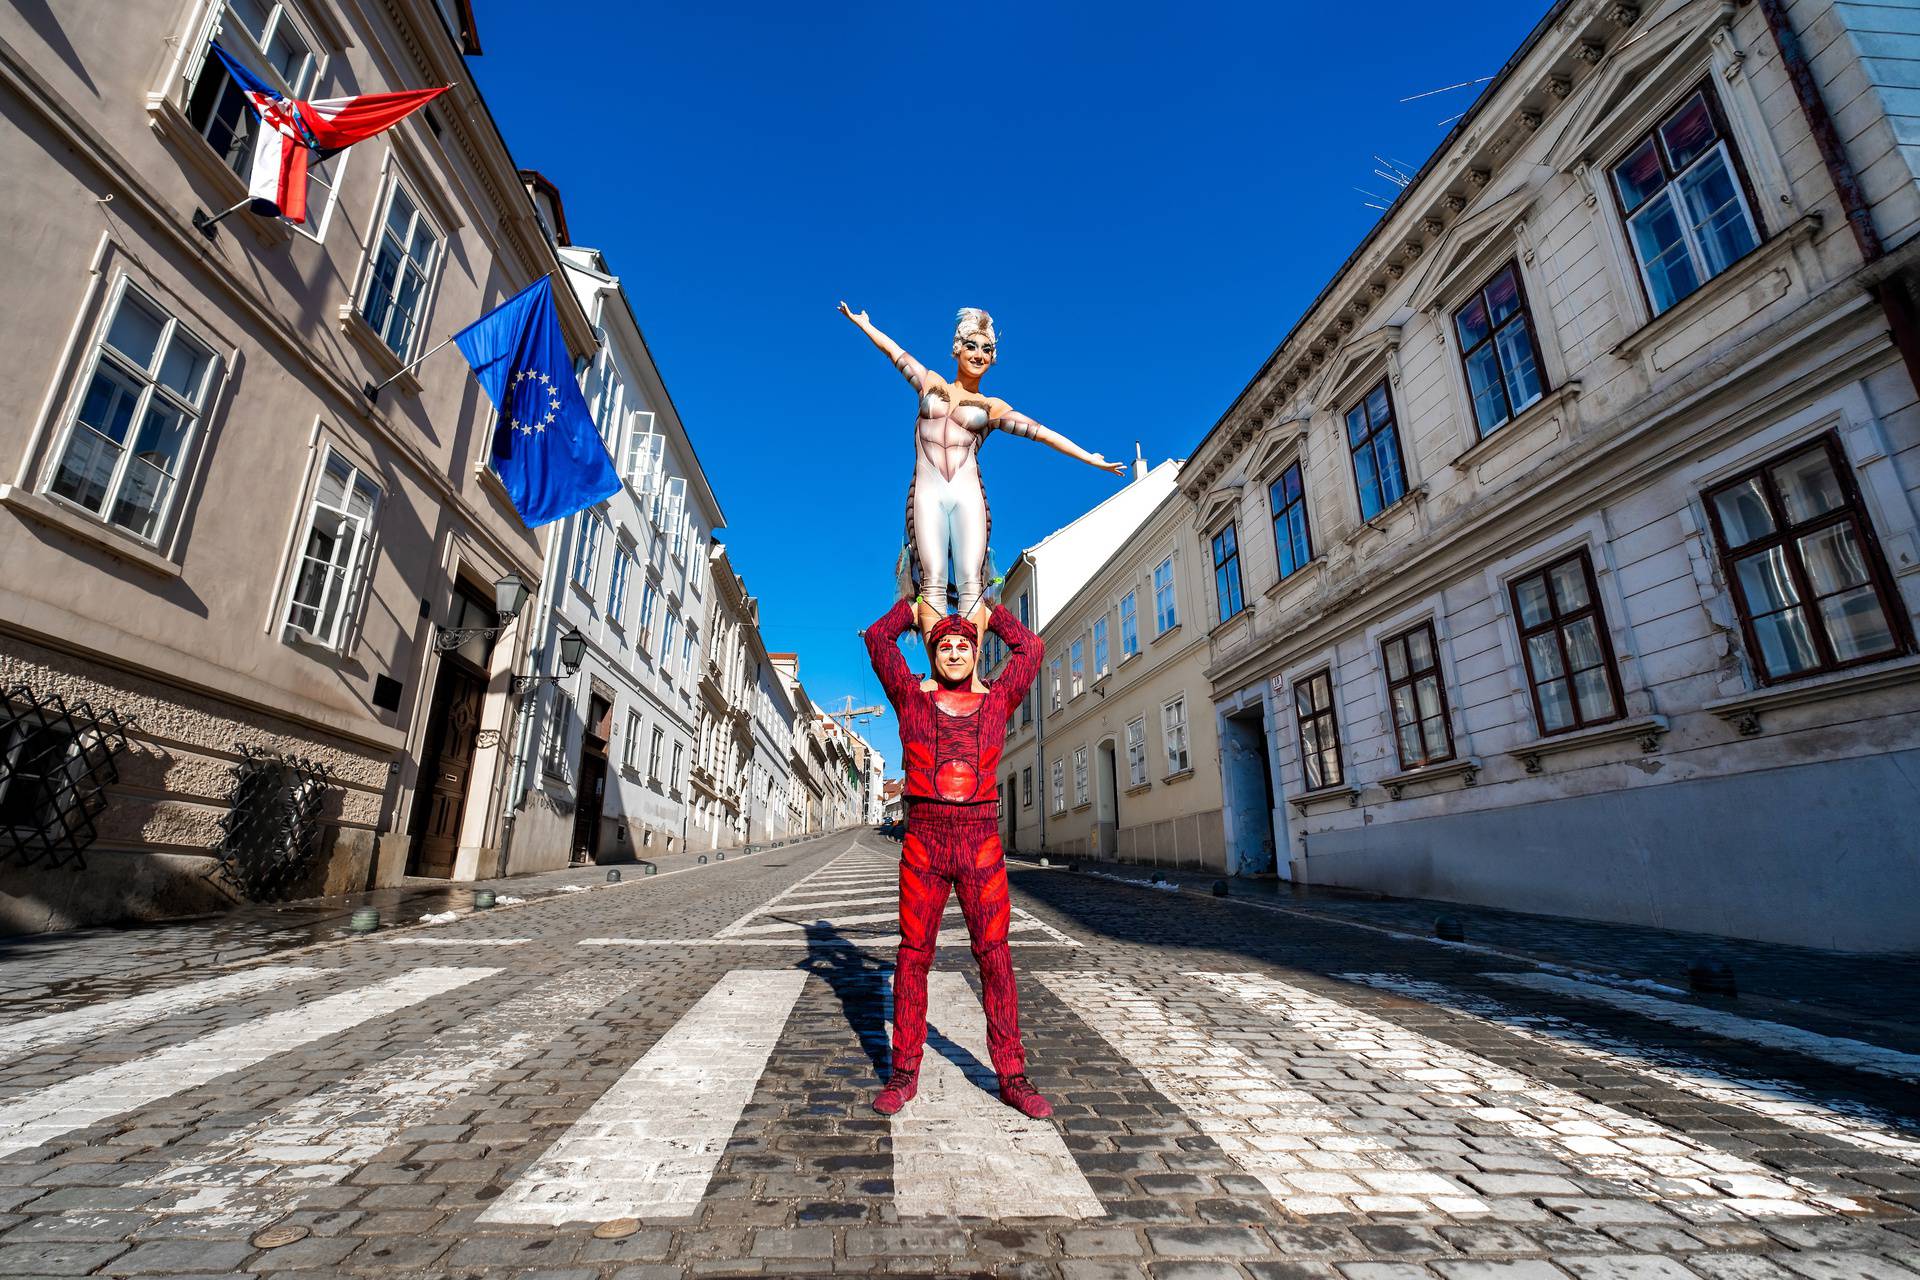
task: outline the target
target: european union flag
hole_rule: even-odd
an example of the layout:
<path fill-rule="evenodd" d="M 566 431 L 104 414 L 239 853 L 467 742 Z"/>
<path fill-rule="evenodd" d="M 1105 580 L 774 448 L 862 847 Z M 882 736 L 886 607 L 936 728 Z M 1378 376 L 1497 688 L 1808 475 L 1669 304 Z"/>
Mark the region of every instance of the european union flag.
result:
<path fill-rule="evenodd" d="M 622 483 L 596 430 L 576 380 L 552 294 L 552 278 L 547 275 L 509 299 L 453 337 L 499 414 L 491 451 L 493 465 L 523 522 L 530 528 L 565 517 L 617 493 Z"/>

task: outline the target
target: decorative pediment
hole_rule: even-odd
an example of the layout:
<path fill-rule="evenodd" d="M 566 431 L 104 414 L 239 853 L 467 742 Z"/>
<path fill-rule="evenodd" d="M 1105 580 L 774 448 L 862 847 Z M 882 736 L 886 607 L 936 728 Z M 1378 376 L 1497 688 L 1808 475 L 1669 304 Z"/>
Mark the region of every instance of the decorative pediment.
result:
<path fill-rule="evenodd" d="M 1237 507 L 1245 487 L 1245 481 L 1238 481 L 1215 487 L 1203 496 L 1198 503 L 1198 528 L 1209 531 L 1217 523 L 1232 513 Z"/>
<path fill-rule="evenodd" d="M 1581 86 L 1579 99 L 1560 123 L 1558 135 L 1549 149 L 1545 161 L 1557 171 L 1570 172 L 1577 164 L 1605 158 L 1594 153 L 1644 128 L 1652 113 L 1665 105 L 1664 94 L 1686 77 L 1688 63 L 1705 60 L 1713 33 L 1726 23 L 1728 7 L 1715 0 L 1675 0 L 1639 21 L 1632 36 L 1609 54 L 1603 67 Z"/>
<path fill-rule="evenodd" d="M 1275 424 L 1265 431 L 1255 445 L 1249 459 L 1247 475 L 1265 481 L 1282 465 L 1299 453 L 1307 437 L 1307 417 L 1295 417 Z"/>
<path fill-rule="evenodd" d="M 1506 256 L 1505 234 L 1532 210 L 1553 171 L 1542 165 L 1519 166 L 1504 176 L 1498 194 L 1494 194 L 1482 206 L 1450 226 L 1417 269 L 1408 296 L 1413 307 L 1424 308 L 1438 296 L 1451 292 L 1463 274 L 1477 275 L 1498 265 L 1491 258 Z"/>
<path fill-rule="evenodd" d="M 1332 354 L 1320 376 L 1313 383 L 1310 398 L 1317 404 L 1330 404 L 1342 398 L 1350 383 L 1362 376 L 1383 370 L 1387 355 L 1398 348 L 1402 330 L 1398 324 L 1382 324 L 1345 342 Z"/>

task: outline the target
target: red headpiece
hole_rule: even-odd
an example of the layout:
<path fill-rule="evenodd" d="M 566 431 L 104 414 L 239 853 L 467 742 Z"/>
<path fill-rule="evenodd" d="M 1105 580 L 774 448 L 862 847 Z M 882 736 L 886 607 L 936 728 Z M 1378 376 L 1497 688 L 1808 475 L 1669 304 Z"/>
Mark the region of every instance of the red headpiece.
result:
<path fill-rule="evenodd" d="M 963 636 L 976 646 L 978 645 L 978 633 L 975 624 L 961 615 L 952 614 L 942 617 L 928 632 L 926 642 L 930 651 L 936 648 L 940 640 L 949 635 Z"/>

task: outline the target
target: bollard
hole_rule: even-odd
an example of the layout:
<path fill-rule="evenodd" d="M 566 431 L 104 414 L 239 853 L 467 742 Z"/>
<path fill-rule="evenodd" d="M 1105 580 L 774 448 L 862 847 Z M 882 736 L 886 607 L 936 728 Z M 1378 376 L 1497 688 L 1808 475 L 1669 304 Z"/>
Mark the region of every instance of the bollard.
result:
<path fill-rule="evenodd" d="M 1048 857 L 1042 856 L 1039 860 L 1039 866 L 1043 868 L 1047 868 L 1051 865 Z"/>
<path fill-rule="evenodd" d="M 643 875 L 648 876 L 656 875 L 658 870 L 656 865 L 650 862 L 643 864 Z"/>
<path fill-rule="evenodd" d="M 1441 940 L 1460 942 L 1465 940 L 1464 924 L 1457 916 L 1446 915 L 1438 918 L 1434 925 L 1434 935 Z"/>
<path fill-rule="evenodd" d="M 1216 897 L 1225 897 L 1229 896 L 1229 888 L 1228 883 L 1224 880 L 1216 880 L 1212 887 L 1212 895 Z"/>
<path fill-rule="evenodd" d="M 608 870 L 605 878 L 607 883 L 620 883 L 622 880 L 622 873 L 618 868 Z"/>
<path fill-rule="evenodd" d="M 1730 997 L 1738 996 L 1737 987 L 1733 970 L 1727 963 L 1708 957 L 1700 957 L 1689 966 L 1688 973 L 1689 987 L 1694 993 Z"/>
<path fill-rule="evenodd" d="M 726 858 L 726 854 L 723 850 L 715 855 L 717 861 L 724 861 Z"/>
<path fill-rule="evenodd" d="M 703 854 L 698 857 L 697 861 L 698 865 L 708 865 L 708 859 L 707 855 Z"/>
<path fill-rule="evenodd" d="M 370 907 L 362 907 L 353 911 L 348 927 L 349 931 L 355 933 L 371 933 L 379 927 L 380 915 L 377 909 Z"/>
<path fill-rule="evenodd" d="M 489 909 L 495 906 L 496 896 L 494 890 L 482 889 L 475 893 L 472 906 L 479 910 Z"/>

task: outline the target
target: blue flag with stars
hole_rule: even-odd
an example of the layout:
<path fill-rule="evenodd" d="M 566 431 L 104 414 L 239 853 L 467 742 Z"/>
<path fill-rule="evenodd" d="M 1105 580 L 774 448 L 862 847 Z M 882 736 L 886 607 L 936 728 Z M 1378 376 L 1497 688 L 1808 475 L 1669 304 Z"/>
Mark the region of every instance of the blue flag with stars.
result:
<path fill-rule="evenodd" d="M 523 522 L 530 528 L 566 517 L 617 492 L 622 485 L 578 386 L 552 294 L 552 279 L 548 275 L 521 291 L 453 337 L 499 414 L 491 449 L 492 464 Z"/>

